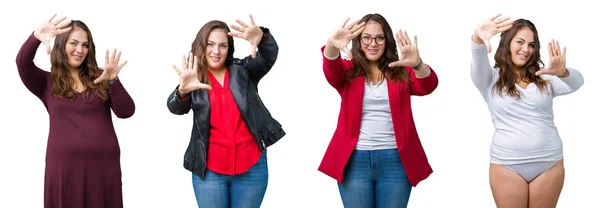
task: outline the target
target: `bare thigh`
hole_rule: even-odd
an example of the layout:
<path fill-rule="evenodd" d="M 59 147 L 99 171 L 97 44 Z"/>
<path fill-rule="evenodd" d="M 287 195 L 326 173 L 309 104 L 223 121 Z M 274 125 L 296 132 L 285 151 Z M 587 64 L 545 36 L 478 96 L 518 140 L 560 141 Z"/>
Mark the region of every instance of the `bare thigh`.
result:
<path fill-rule="evenodd" d="M 527 208 L 528 206 L 529 188 L 528 184 L 520 175 L 513 171 L 501 165 L 495 164 L 490 164 L 490 172 L 489 170 L 490 178 L 490 184 L 495 203 L 498 208 Z"/>
<path fill-rule="evenodd" d="M 529 183 L 529 202 L 530 208 L 552 208 L 556 207 L 564 182 L 565 172 L 564 167 L 563 160 L 560 160 L 549 169 L 541 174 Z"/>

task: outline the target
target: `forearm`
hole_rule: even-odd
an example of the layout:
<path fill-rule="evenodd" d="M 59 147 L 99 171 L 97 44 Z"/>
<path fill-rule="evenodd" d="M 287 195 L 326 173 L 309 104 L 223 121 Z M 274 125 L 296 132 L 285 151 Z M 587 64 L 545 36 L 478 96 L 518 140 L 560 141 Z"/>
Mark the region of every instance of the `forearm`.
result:
<path fill-rule="evenodd" d="M 129 118 L 134 114 L 135 110 L 135 104 L 133 100 L 121 83 L 120 80 L 118 80 L 112 84 L 108 85 L 109 98 L 111 107 L 116 116 L 120 118 Z"/>

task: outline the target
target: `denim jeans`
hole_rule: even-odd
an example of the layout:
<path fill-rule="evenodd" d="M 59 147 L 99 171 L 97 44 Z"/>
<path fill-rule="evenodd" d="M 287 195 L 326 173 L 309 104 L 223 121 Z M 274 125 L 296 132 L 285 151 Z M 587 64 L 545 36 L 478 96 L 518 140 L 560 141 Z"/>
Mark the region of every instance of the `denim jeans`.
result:
<path fill-rule="evenodd" d="M 261 156 L 258 162 L 254 165 L 246 172 L 242 174 L 233 176 L 220 174 L 214 172 L 207 169 L 204 181 L 197 174 L 192 174 L 192 180 L 197 203 L 200 208 L 259 208 L 261 204 L 267 188 L 268 178 L 268 172 L 266 150 Z"/>
<path fill-rule="evenodd" d="M 387 149 L 383 150 L 355 150 L 348 162 L 345 169 L 344 178 L 341 184 L 338 183 L 339 191 L 345 208 L 403 208 L 407 207 L 412 187 L 408 180 L 397 149 Z"/>

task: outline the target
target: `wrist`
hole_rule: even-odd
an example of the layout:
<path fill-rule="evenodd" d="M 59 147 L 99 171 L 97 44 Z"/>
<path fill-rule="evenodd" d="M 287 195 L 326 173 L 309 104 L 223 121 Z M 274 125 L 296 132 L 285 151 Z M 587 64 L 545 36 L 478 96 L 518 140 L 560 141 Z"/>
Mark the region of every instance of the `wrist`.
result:
<path fill-rule="evenodd" d="M 422 68 L 423 63 L 421 58 L 419 58 L 419 61 L 417 65 L 412 67 L 414 70 L 420 70 L 418 69 Z"/>
<path fill-rule="evenodd" d="M 119 79 L 117 75 L 116 77 L 115 77 L 112 79 L 108 80 L 108 84 L 111 85 L 118 81 Z"/>
<path fill-rule="evenodd" d="M 564 73 L 558 76 L 560 78 L 567 78 L 570 74 L 569 70 L 567 69 L 565 69 Z"/>

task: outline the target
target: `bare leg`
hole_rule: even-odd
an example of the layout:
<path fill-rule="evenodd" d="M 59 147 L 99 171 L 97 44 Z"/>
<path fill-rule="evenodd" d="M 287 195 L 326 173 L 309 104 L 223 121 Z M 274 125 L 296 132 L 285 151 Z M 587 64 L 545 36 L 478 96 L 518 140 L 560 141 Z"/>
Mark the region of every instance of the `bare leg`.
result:
<path fill-rule="evenodd" d="M 520 175 L 504 166 L 496 164 L 490 164 L 490 184 L 495 203 L 498 208 L 527 208 L 528 206 L 529 188 L 528 184 Z"/>

